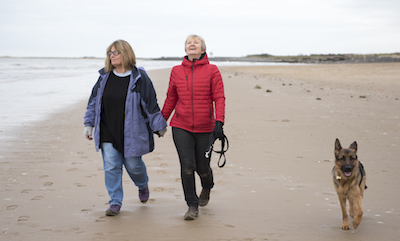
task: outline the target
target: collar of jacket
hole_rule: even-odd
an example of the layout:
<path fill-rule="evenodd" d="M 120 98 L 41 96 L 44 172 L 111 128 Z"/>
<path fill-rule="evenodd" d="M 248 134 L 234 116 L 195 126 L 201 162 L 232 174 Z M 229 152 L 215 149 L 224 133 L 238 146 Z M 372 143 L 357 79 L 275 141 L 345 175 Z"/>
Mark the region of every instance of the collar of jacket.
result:
<path fill-rule="evenodd" d="M 185 56 L 183 60 L 182 65 L 191 67 L 199 65 L 209 64 L 209 62 L 208 57 L 206 52 L 204 52 L 199 59 L 195 59 L 192 61 L 191 62 L 188 58 L 188 56 Z"/>
<path fill-rule="evenodd" d="M 140 72 L 139 69 L 145 71 L 143 67 L 139 67 L 139 68 L 135 66 L 132 66 L 132 73 L 130 78 L 131 80 L 129 85 L 129 89 L 132 90 L 135 88 L 137 80 L 142 77 Z M 108 76 L 111 72 L 112 71 L 106 72 L 105 73 L 105 68 L 103 68 L 99 70 L 99 74 L 100 74 L 102 79 L 108 79 Z M 107 77 L 105 77 L 106 75 Z"/>

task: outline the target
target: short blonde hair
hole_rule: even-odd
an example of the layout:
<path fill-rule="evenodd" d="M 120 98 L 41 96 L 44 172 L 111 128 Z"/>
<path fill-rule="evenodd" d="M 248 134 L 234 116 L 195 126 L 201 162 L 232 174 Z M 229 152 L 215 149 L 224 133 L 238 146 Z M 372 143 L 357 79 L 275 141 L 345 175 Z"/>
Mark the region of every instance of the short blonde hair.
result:
<path fill-rule="evenodd" d="M 113 46 L 121 55 L 121 59 L 123 68 L 123 71 L 126 71 L 131 70 L 132 66 L 136 65 L 136 59 L 135 54 L 132 48 L 129 43 L 123 40 L 115 40 L 107 49 L 106 54 L 105 67 L 105 71 L 108 72 L 112 71 L 115 67 L 111 64 L 111 60 L 109 55 L 107 54 L 112 51 L 111 50 Z"/>
<path fill-rule="evenodd" d="M 204 52 L 206 52 L 206 45 L 204 40 L 201 36 L 193 34 L 191 35 L 189 35 L 186 40 L 185 43 L 185 47 L 184 49 L 186 53 L 186 45 L 189 40 L 192 39 L 196 38 L 196 39 L 200 40 L 201 44 L 201 50 Z"/>

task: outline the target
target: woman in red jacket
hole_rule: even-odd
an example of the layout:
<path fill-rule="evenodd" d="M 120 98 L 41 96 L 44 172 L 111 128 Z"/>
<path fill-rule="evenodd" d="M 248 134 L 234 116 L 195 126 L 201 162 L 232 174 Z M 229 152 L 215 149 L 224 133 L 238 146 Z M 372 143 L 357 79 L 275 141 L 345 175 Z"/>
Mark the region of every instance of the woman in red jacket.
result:
<path fill-rule="evenodd" d="M 170 122 L 172 129 L 173 139 L 179 156 L 181 168 L 181 178 L 186 202 L 189 208 L 184 216 L 186 220 L 194 220 L 198 214 L 198 206 L 205 206 L 209 200 L 210 191 L 214 184 L 212 170 L 210 166 L 210 159 L 205 157 L 205 153 L 210 143 L 209 137 L 212 133 L 215 138 L 223 138 L 223 127 L 225 112 L 225 100 L 223 83 L 222 78 L 217 66 L 209 64 L 204 39 L 196 35 L 190 35 L 185 42 L 185 51 L 188 55 L 183 58 L 182 64 L 173 67 L 171 74 L 167 95 L 162 112 L 163 116 L 167 121 L 173 110 L 176 110 Z M 197 172 L 201 180 L 202 190 L 199 198 L 196 191 L 194 172 Z"/>

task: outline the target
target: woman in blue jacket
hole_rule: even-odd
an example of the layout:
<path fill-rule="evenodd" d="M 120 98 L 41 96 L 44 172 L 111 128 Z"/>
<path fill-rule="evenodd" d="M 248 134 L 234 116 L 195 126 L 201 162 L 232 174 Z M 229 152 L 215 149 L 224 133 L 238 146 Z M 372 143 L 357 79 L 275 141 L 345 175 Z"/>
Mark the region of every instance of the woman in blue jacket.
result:
<path fill-rule="evenodd" d="M 132 180 L 139 189 L 139 198 L 142 203 L 148 202 L 149 194 L 147 170 L 141 156 L 152 151 L 154 147 L 154 140 L 153 133 L 163 136 L 166 131 L 167 124 L 161 113 L 160 109 L 157 103 L 156 94 L 152 83 L 143 68 L 137 68 L 135 55 L 129 43 L 123 40 L 117 40 L 108 47 L 105 67 L 99 71 L 100 76 L 92 91 L 84 118 L 84 134 L 88 140 L 95 140 L 96 152 L 100 149 L 102 154 L 105 174 L 105 182 L 110 198 L 110 206 L 106 211 L 106 216 L 113 216 L 119 213 L 122 203 L 123 196 L 122 181 L 122 166 L 124 166 Z"/>

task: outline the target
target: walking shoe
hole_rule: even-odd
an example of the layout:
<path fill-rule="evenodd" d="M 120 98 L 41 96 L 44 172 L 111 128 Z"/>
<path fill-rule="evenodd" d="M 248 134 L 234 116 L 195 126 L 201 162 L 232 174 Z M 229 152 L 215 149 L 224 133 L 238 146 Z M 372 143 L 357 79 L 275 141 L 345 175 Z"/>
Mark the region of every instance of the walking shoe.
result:
<path fill-rule="evenodd" d="M 112 204 L 106 211 L 106 213 L 105 211 L 106 216 L 114 216 L 118 214 L 120 210 L 121 206 L 116 204 Z"/>
<path fill-rule="evenodd" d="M 149 197 L 149 190 L 147 185 L 146 188 L 142 190 L 139 190 L 139 198 L 142 203 L 146 203 L 148 201 Z"/>
<path fill-rule="evenodd" d="M 210 189 L 207 189 L 203 188 L 200 195 L 199 200 L 199 206 L 204 206 L 208 204 L 210 197 Z"/>
<path fill-rule="evenodd" d="M 189 208 L 185 215 L 184 214 L 184 219 L 187 220 L 195 220 L 197 218 L 198 214 L 198 207 L 196 206 L 189 206 Z"/>

